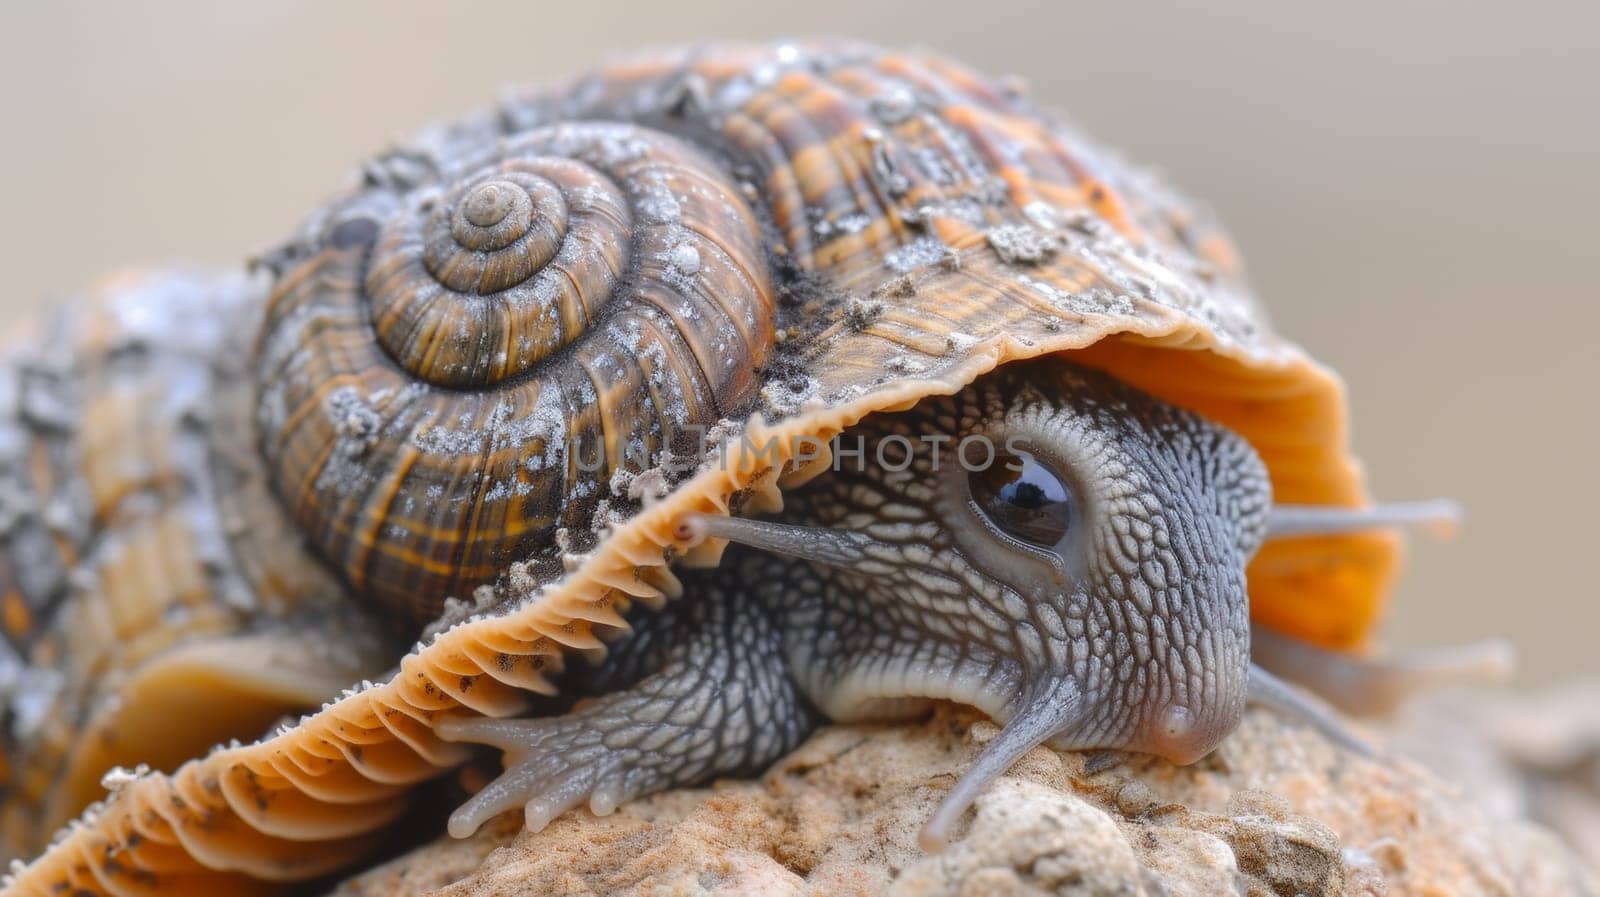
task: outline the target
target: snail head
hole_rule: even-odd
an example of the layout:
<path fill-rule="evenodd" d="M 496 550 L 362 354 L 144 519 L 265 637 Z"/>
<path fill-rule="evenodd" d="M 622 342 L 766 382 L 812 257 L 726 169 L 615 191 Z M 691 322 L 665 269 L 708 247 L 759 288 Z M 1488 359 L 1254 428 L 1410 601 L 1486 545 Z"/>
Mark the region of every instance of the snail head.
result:
<path fill-rule="evenodd" d="M 1265 467 L 1247 442 L 1221 426 L 1128 388 L 1105 375 L 1050 360 L 1004 367 L 953 396 L 926 400 L 911 410 L 869 419 L 834 442 L 834 467 L 793 498 L 785 517 L 804 526 L 725 518 L 696 518 L 702 533 L 850 570 L 884 613 L 899 613 L 922 641 L 944 642 L 986 655 L 981 684 L 929 696 L 962 698 L 1029 730 L 1013 753 L 1048 739 L 1060 747 L 1132 749 L 1188 763 L 1208 753 L 1239 721 L 1249 684 L 1249 630 L 1245 567 L 1263 538 L 1272 495 Z M 1016 757 L 992 757 L 998 772 Z"/>

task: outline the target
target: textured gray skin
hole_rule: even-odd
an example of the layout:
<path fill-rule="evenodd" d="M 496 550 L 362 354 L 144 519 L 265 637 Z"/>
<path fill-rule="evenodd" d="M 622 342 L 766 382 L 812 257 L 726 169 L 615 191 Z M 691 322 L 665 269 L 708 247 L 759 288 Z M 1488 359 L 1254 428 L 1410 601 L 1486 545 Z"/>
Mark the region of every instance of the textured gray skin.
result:
<path fill-rule="evenodd" d="M 1271 496 L 1266 471 L 1252 449 L 1233 433 L 1099 375 L 1053 363 L 1004 367 L 952 397 L 926 400 L 907 412 L 874 417 L 840 437 L 848 450 L 864 437 L 862 458 L 840 457 L 832 470 L 789 496 L 780 522 L 808 529 L 783 531 L 827 563 L 734 548 L 718 569 L 688 575 L 682 600 L 644 620 L 577 685 L 602 697 L 564 716 L 524 720 L 461 720 L 442 729 L 445 736 L 504 748 L 508 771 L 452 817 L 451 832 L 464 835 L 498 812 L 526 803 L 530 828 L 586 801 L 601 813 L 630 798 L 716 776 L 755 772 L 790 750 L 820 721 L 890 718 L 918 712 L 933 698 L 974 705 L 1008 727 L 947 803 L 952 820 L 976 791 L 1034 744 L 1149 752 L 1187 763 L 1204 755 L 1238 723 L 1250 680 L 1250 633 L 1244 567 L 1260 543 Z M 1068 535 L 1054 552 L 1029 547 L 1001 533 L 973 503 L 968 469 L 953 454 L 959 440 L 972 434 L 1024 448 L 1067 482 L 1076 502 Z M 911 467 L 899 473 L 876 464 L 878 442 L 901 434 L 916 446 Z"/>
<path fill-rule="evenodd" d="M 496 813 L 525 804 L 528 827 L 536 831 L 562 812 L 586 802 L 603 814 L 627 799 L 714 776 L 756 773 L 796 746 L 820 721 L 792 675 L 786 651 L 794 615 L 783 607 L 803 585 L 785 579 L 802 563 L 750 553 L 686 582 L 685 598 L 662 612 L 645 616 L 599 668 L 578 670 L 571 689 L 601 697 L 562 716 L 521 720 L 463 719 L 443 722 L 438 729 L 444 737 L 490 744 L 505 751 L 506 772 L 451 816 L 450 832 L 463 838 Z"/>

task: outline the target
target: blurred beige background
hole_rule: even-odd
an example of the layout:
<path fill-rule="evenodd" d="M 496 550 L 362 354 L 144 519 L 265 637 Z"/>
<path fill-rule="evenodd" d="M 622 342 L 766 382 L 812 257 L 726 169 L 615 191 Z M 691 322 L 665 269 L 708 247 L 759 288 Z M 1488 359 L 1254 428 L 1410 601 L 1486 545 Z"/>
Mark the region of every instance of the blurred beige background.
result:
<path fill-rule="evenodd" d="M 943 49 L 992 72 L 1024 75 L 1036 94 L 1068 110 L 1093 134 L 1167 170 L 1185 189 L 1209 200 L 1232 226 L 1281 328 L 1345 374 L 1354 393 L 1356 443 L 1382 497 L 1459 496 L 1470 510 L 1468 529 L 1453 545 L 1418 544 L 1387 630 L 1396 645 L 1442 643 L 1502 632 L 1516 640 L 1528 681 L 1599 672 L 1596 514 L 1600 509 L 1595 388 L 1600 376 L 1600 295 L 1594 276 L 1600 214 L 1600 5 L 1582 0 L 1520 0 L 1495 13 L 1476 4 L 1215 2 L 1159 11 L 1145 4 L 934 0 L 896 5 L 824 0 L 770 7 L 713 0 L 662 2 L 294 3 L 174 3 L 143 11 L 130 4 L 7 4 L 0 13 L 0 322 L 10 322 L 117 265 L 178 257 L 229 264 L 285 235 L 364 156 L 427 121 L 488 102 L 499 85 L 565 74 L 616 48 L 713 38 L 842 33 Z"/>

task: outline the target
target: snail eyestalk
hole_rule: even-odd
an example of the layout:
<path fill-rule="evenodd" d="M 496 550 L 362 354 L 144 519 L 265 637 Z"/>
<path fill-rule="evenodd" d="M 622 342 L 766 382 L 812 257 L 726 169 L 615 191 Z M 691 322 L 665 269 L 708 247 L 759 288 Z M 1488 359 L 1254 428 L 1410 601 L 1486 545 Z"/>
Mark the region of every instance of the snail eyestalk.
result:
<path fill-rule="evenodd" d="M 1319 648 L 1261 626 L 1252 626 L 1252 653 L 1257 662 L 1279 671 L 1282 676 L 1301 683 L 1347 713 L 1375 717 L 1389 713 L 1410 696 L 1437 687 L 1469 683 L 1497 683 L 1506 681 L 1515 670 L 1514 650 L 1502 639 L 1490 639 L 1469 644 L 1407 651 L 1396 656 L 1365 659 Z"/>
<path fill-rule="evenodd" d="M 680 541 L 691 544 L 697 544 L 707 538 L 719 538 L 767 552 L 797 558 L 831 566 L 846 566 L 859 562 L 874 539 L 862 533 L 708 514 L 690 514 L 679 521 L 677 534 Z"/>
<path fill-rule="evenodd" d="M 1266 539 L 1339 534 L 1402 527 L 1419 527 L 1425 529 L 1437 538 L 1452 538 L 1460 527 L 1464 514 L 1460 505 L 1450 498 L 1409 502 L 1385 503 L 1366 508 L 1354 508 L 1308 505 L 1274 505 L 1267 515 Z"/>

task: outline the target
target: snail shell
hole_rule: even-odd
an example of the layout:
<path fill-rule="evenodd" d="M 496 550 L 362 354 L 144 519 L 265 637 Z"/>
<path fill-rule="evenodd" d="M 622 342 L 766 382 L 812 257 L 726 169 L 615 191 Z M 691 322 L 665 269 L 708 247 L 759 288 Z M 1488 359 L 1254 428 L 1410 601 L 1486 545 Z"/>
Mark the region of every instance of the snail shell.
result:
<path fill-rule="evenodd" d="M 441 596 L 466 594 L 523 558 L 555 566 L 556 530 L 587 533 L 616 471 L 662 452 L 677 433 L 713 423 L 750 398 L 772 343 L 773 291 L 754 214 L 712 163 L 682 141 L 630 125 L 575 122 L 526 133 L 458 169 L 434 172 L 414 188 L 367 190 L 330 214 L 305 251 L 314 256 L 277 285 L 259 345 L 259 431 L 273 483 L 308 539 L 356 590 L 423 622 L 438 615 Z"/>
<path fill-rule="evenodd" d="M 219 748 L 170 773 L 124 776 L 115 795 L 16 877 L 16 893 L 149 893 L 156 875 L 163 893 L 210 893 L 322 876 L 378 849 L 387 823 L 409 813 L 408 789 L 462 761 L 463 750 L 432 732 L 439 717 L 517 713 L 571 652 L 595 650 L 633 602 L 660 602 L 683 550 L 674 524 L 684 515 L 754 509 L 828 461 L 798 458 L 798 438 L 826 442 L 863 417 L 958 390 L 995 366 L 1058 352 L 1240 432 L 1262 453 L 1282 501 L 1358 505 L 1367 497 L 1345 442 L 1344 395 L 1335 378 L 1273 332 L 1241 281 L 1229 241 L 1206 217 L 1011 90 L 946 60 L 855 45 L 811 46 L 714 46 L 634 60 L 433 129 L 366 166 L 361 182 L 269 261 L 277 276 L 256 356 L 256 413 L 264 472 L 304 540 L 352 587 L 415 620 L 432 618 L 442 599 L 506 575 L 500 607 L 428 636 L 381 682 L 360 684 L 329 705 L 257 743 Z M 1357 646 L 1375 618 L 1397 554 L 1391 538 L 1357 535 L 1280 544 L 1258 555 L 1249 577 L 1257 620 L 1335 648 Z M 721 433 L 769 437 L 780 451 L 764 458 L 741 446 L 597 537 L 615 472 L 669 443 L 673 430 L 727 418 Z M 274 551 L 247 564 L 270 573 L 293 564 Z M 294 655 L 323 623 L 292 627 Z M 775 329 L 774 281 L 785 297 Z"/>

